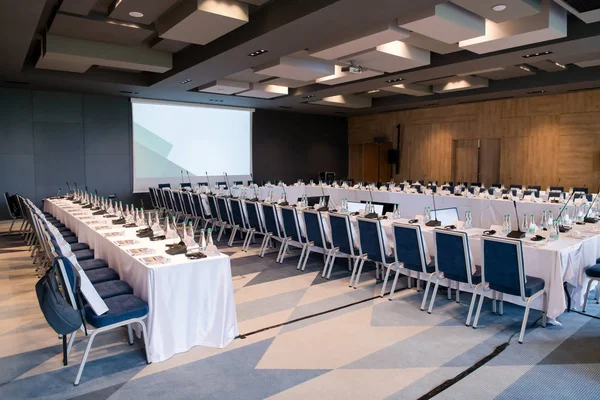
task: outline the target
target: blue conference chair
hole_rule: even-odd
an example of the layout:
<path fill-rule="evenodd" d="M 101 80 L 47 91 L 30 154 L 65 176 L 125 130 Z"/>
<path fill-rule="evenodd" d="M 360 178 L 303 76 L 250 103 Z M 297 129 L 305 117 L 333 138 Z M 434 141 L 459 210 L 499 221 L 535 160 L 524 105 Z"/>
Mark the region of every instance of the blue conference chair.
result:
<path fill-rule="evenodd" d="M 503 295 L 508 294 L 521 297 L 522 301 L 527 302 L 519 338 L 519 343 L 523 343 L 524 335 L 531 303 L 535 299 L 540 296 L 544 296 L 543 303 L 543 309 L 542 326 L 545 327 L 548 302 L 548 297 L 543 279 L 526 275 L 524 269 L 524 263 L 522 245 L 521 241 L 503 238 L 489 237 L 482 237 L 482 252 L 483 256 L 481 273 L 482 289 L 473 327 L 477 327 L 482 305 L 487 291 L 491 290 L 500 294 L 500 315 L 502 315 Z"/>
<path fill-rule="evenodd" d="M 550 191 L 564 192 L 564 187 L 562 186 L 550 186 L 549 188 L 549 192 Z"/>
<path fill-rule="evenodd" d="M 586 187 L 575 187 L 571 190 L 576 193 L 583 193 L 588 194 L 588 190 L 590 190 Z"/>
<path fill-rule="evenodd" d="M 197 219 L 203 224 L 201 229 L 207 229 L 208 225 L 211 221 L 210 214 L 206 210 L 202 198 L 200 194 L 190 194 L 192 200 L 192 204 L 193 212 Z"/>
<path fill-rule="evenodd" d="M 416 225 L 399 223 L 393 223 L 394 244 L 395 250 L 394 254 L 395 258 L 395 265 L 388 269 L 386 273 L 387 278 L 392 268 L 395 268 L 396 273 L 390 294 L 390 299 L 392 299 L 400 272 L 409 277 L 409 282 L 412 277 L 412 272 L 415 272 L 418 280 L 417 286 L 417 290 L 419 289 L 420 273 L 425 274 L 427 282 L 420 310 L 424 311 L 432 279 L 435 274 L 435 267 L 433 262 L 427 263 L 427 256 L 420 225 Z M 385 279 L 381 294 L 383 296 L 387 280 Z"/>
<path fill-rule="evenodd" d="M 306 240 L 302 251 L 301 260 L 304 255 L 304 260 L 301 269 L 304 271 L 311 251 L 316 251 L 324 255 L 324 265 L 322 274 L 324 277 L 327 268 L 332 246 L 327 239 L 325 232 L 322 213 L 318 211 L 304 210 L 303 215 L 306 232 Z"/>
<path fill-rule="evenodd" d="M 365 261 L 371 261 L 375 263 L 376 269 L 376 279 L 379 278 L 380 267 L 385 268 L 394 263 L 394 258 L 386 255 L 383 236 L 384 234 L 380 220 L 374 219 L 359 218 L 357 218 L 359 234 L 359 255 L 356 260 L 354 266 L 350 281 L 350 286 L 356 289 L 358 285 L 360 277 Z"/>
<path fill-rule="evenodd" d="M 303 249 L 296 269 L 300 269 L 301 263 L 306 247 L 307 240 L 302 234 L 296 208 L 287 206 L 283 207 L 281 207 L 283 227 L 283 235 L 284 237 L 283 250 L 280 256 L 280 263 L 283 263 L 285 256 L 290 245 Z"/>
<path fill-rule="evenodd" d="M 539 185 L 529 185 L 528 184 L 527 189 L 534 190 L 539 191 L 537 192 L 541 191 L 541 186 Z"/>
<path fill-rule="evenodd" d="M 600 258 L 596 260 L 596 264 L 585 269 L 585 273 L 589 280 L 585 294 L 584 303 L 582 311 L 586 312 L 587 308 L 588 300 L 592 283 L 594 282 L 598 282 L 598 285 L 596 287 L 596 295 L 595 293 L 596 300 L 596 304 L 600 303 Z"/>
<path fill-rule="evenodd" d="M 228 245 L 232 247 L 235 237 L 236 233 L 239 231 L 242 235 L 248 231 L 248 228 L 246 220 L 246 214 L 242 203 L 240 199 L 230 198 L 229 203 L 231 213 L 232 223 L 232 230 L 229 241 Z"/>
<path fill-rule="evenodd" d="M 171 187 L 170 183 L 164 183 L 162 184 L 158 184 L 158 188 L 160 189 L 169 188 Z"/>
<path fill-rule="evenodd" d="M 259 204 L 256 202 L 245 200 L 243 200 L 243 204 L 245 204 L 245 206 L 248 222 L 248 229 L 246 235 L 245 241 L 243 247 L 243 251 L 248 251 L 251 241 L 253 241 L 255 235 L 259 234 L 264 236 L 266 233 L 263 226 L 262 219 L 260 215 Z"/>
<path fill-rule="evenodd" d="M 220 227 L 219 233 L 217 237 L 217 242 L 219 242 L 226 228 L 232 228 L 232 221 L 227 199 L 223 197 L 216 197 L 218 217 L 219 221 Z"/>
<path fill-rule="evenodd" d="M 352 270 L 352 263 L 357 257 L 359 250 L 355 247 L 353 235 L 351 227 L 351 223 L 349 215 L 345 214 L 329 213 L 329 221 L 331 232 L 331 247 L 329 257 L 329 266 L 327 271 L 327 262 L 323 272 L 322 277 L 327 273 L 327 279 L 329 279 L 332 271 L 333 266 L 337 257 L 343 257 L 348 259 L 348 269 Z"/>
<path fill-rule="evenodd" d="M 274 204 L 262 203 L 262 208 L 264 216 L 264 223 L 265 235 L 259 254 L 260 257 L 264 257 L 267 247 L 272 244 L 272 240 L 279 241 L 281 245 L 280 249 L 275 262 L 279 262 L 279 259 L 284 246 L 283 245 L 285 238 L 282 234 L 281 226 L 277 210 Z"/>
<path fill-rule="evenodd" d="M 451 282 L 463 283 L 468 285 L 473 291 L 473 293 L 466 322 L 466 326 L 470 325 L 471 318 L 475 303 L 478 291 L 481 285 L 481 276 L 478 272 L 473 273 L 473 266 L 467 232 L 437 229 L 434 232 L 434 237 L 436 252 L 435 258 L 436 278 L 435 284 L 428 311 L 428 314 L 432 312 L 439 284 L 444 279 L 448 280 L 448 294 L 450 299 L 451 291 Z M 456 301 L 459 302 L 460 287 L 457 284 Z"/>

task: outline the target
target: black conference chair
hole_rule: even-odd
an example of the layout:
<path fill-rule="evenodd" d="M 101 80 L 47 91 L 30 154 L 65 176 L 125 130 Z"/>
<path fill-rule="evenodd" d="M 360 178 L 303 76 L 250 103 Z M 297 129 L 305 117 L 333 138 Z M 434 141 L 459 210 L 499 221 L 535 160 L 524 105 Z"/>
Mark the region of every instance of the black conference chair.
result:
<path fill-rule="evenodd" d="M 171 187 L 170 183 L 165 183 L 161 184 L 158 184 L 158 188 L 160 189 L 167 188 L 171 188 Z"/>
<path fill-rule="evenodd" d="M 564 191 L 564 187 L 562 186 L 550 186 L 549 189 L 551 191 L 555 191 L 562 192 Z"/>
<path fill-rule="evenodd" d="M 588 194 L 588 188 L 586 187 L 574 187 L 573 190 L 573 192 L 579 193 L 583 193 Z"/>
<path fill-rule="evenodd" d="M 537 185 L 530 185 L 526 188 L 533 190 L 537 190 L 538 192 L 541 191 L 541 186 Z"/>

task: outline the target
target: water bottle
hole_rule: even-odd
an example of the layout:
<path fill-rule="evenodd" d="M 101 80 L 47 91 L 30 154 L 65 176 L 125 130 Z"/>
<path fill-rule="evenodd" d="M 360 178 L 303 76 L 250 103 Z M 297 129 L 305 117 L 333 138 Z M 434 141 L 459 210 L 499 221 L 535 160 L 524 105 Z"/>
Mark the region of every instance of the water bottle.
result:
<path fill-rule="evenodd" d="M 546 210 L 543 210 L 542 215 L 542 217 L 540 223 L 541 228 L 545 230 L 547 229 L 547 214 Z"/>
<path fill-rule="evenodd" d="M 522 223 L 521 231 L 523 232 L 527 232 L 529 228 L 528 217 L 527 219 L 527 214 L 524 214 L 524 215 Z"/>
<path fill-rule="evenodd" d="M 537 230 L 537 226 L 535 222 L 534 215 L 535 214 L 531 214 L 530 220 L 529 229 L 528 228 L 530 234 L 535 234 Z"/>
<path fill-rule="evenodd" d="M 552 226 L 551 226 L 550 240 L 555 241 L 553 240 L 558 240 L 559 236 L 559 224 L 558 220 L 553 220 Z"/>
<path fill-rule="evenodd" d="M 547 228 L 550 229 L 551 229 L 553 225 L 554 222 L 553 211 L 551 210 L 548 211 Z"/>
<path fill-rule="evenodd" d="M 430 218 L 429 207 L 425 207 L 424 209 L 424 213 L 423 215 L 424 219 L 424 223 L 426 223 L 430 221 Z"/>
<path fill-rule="evenodd" d="M 508 233 L 512 231 L 512 227 L 511 216 L 510 214 L 507 214 L 507 233 Z"/>
<path fill-rule="evenodd" d="M 205 233 L 204 229 L 201 229 L 200 234 L 200 251 L 202 252 L 206 251 L 206 242 Z"/>

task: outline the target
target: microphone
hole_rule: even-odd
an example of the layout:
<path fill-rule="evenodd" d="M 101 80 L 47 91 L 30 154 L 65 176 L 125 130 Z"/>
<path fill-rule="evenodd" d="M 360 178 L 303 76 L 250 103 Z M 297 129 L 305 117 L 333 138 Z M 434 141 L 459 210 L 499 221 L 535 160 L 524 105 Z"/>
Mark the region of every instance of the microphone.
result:
<path fill-rule="evenodd" d="M 283 193 L 284 197 L 284 201 L 279 204 L 281 206 L 285 206 L 289 205 L 289 202 L 287 200 L 287 194 L 285 190 L 285 186 L 282 186 Z"/>
<path fill-rule="evenodd" d="M 181 171 L 181 182 L 184 183 L 184 181 L 183 170 L 179 170 Z"/>
<path fill-rule="evenodd" d="M 76 181 L 75 183 L 74 181 L 75 188 L 79 189 L 78 188 Z"/>
<path fill-rule="evenodd" d="M 560 218 L 562 214 L 573 197 L 575 195 L 575 191 L 573 191 L 570 196 L 565 203 L 561 210 L 556 219 L 560 221 Z M 563 225 L 559 225 L 559 232 L 563 233 L 568 231 L 572 229 L 571 227 Z M 587 184 L 583 186 L 584 189 L 587 185 Z"/>
<path fill-rule="evenodd" d="M 232 194 L 231 187 L 228 180 L 228 176 L 226 172 L 224 172 L 224 174 L 226 181 L 229 193 L 229 196 L 232 197 L 233 197 Z"/>
<path fill-rule="evenodd" d="M 97 197 L 98 195 L 97 189 L 94 189 L 94 191 L 96 195 Z"/>
<path fill-rule="evenodd" d="M 210 193 L 212 194 L 212 189 L 208 175 L 207 171 L 205 171 L 206 176 L 207 178 L 207 182 L 210 189 Z"/>
<path fill-rule="evenodd" d="M 188 181 L 191 185 L 191 179 L 190 178 L 189 171 L 186 170 L 187 175 L 188 179 Z"/>
<path fill-rule="evenodd" d="M 525 237 L 525 232 L 520 231 L 520 223 L 518 215 L 518 212 L 515 199 L 514 201 L 513 199 L 513 203 L 516 215 L 517 220 L 517 224 L 518 230 L 512 230 L 506 237 L 518 239 Z"/>
<path fill-rule="evenodd" d="M 365 215 L 365 218 L 370 218 L 374 219 L 378 218 L 378 214 L 376 212 L 372 212 L 370 213 Z M 369 185 L 368 188 L 371 200 L 371 204 L 375 203 L 374 202 L 372 194 L 371 188 Z"/>
<path fill-rule="evenodd" d="M 59 197 L 60 191 L 61 193 L 61 189 L 60 186 L 55 197 Z"/>
<path fill-rule="evenodd" d="M 513 176 L 509 177 L 508 191 L 507 194 L 503 195 L 503 199 L 508 199 L 509 197 L 508 198 L 508 193 L 512 193 L 511 191 L 511 187 L 512 177 Z"/>
<path fill-rule="evenodd" d="M 70 192 L 71 190 L 71 188 L 67 180 L 66 184 L 69 190 Z"/>
<path fill-rule="evenodd" d="M 584 218 L 584 223 L 596 223 L 598 222 L 598 218 L 590 217 L 588 217 L 589 214 L 592 209 L 594 204 L 598 198 L 599 194 L 600 196 L 600 191 L 595 197 L 592 202 Z"/>
<path fill-rule="evenodd" d="M 435 220 L 431 220 L 426 223 L 425 225 L 427 226 L 434 227 L 441 226 L 441 220 L 440 222 L 437 218 L 437 212 L 435 202 L 435 195 L 432 190 L 432 196 L 434 211 L 435 216 Z"/>

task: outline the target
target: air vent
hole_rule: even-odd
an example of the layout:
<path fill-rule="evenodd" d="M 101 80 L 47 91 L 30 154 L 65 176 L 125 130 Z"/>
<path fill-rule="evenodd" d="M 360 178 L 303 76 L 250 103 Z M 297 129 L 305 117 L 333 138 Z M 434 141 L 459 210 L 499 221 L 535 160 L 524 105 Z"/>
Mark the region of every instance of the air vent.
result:
<path fill-rule="evenodd" d="M 30 83 L 31 82 L 17 81 L 5 81 L 7 80 L 3 81 L 5 84 L 22 85 L 29 85 Z"/>
<path fill-rule="evenodd" d="M 600 9 L 600 2 L 597 0 L 563 0 L 564 2 L 572 7 L 579 12 L 582 13 Z"/>
<path fill-rule="evenodd" d="M 479 103 L 487 101 L 492 101 L 508 99 L 512 99 L 515 97 L 513 96 L 506 96 L 504 97 L 493 98 L 487 99 L 475 100 L 463 101 L 456 103 L 459 104 L 464 104 Z"/>

